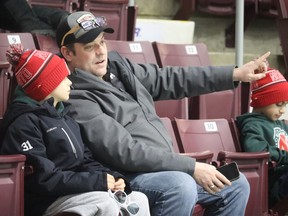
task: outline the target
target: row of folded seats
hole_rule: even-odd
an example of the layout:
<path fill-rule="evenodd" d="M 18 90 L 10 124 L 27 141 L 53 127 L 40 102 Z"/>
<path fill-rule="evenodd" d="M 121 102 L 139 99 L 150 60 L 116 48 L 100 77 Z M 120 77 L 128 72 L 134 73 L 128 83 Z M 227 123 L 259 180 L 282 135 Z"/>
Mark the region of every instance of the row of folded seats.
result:
<path fill-rule="evenodd" d="M 277 5 L 279 0 L 245 0 L 241 1 L 229 0 L 179 0 L 180 5 L 173 18 L 173 19 L 178 20 L 187 20 L 197 12 L 207 14 L 214 16 L 225 17 L 231 17 L 232 22 L 225 30 L 225 45 L 230 48 L 235 47 L 235 20 L 232 20 L 237 11 L 237 5 L 240 6 L 243 4 L 244 10 L 244 30 L 246 30 L 251 22 L 257 17 L 261 17 L 273 19 L 277 18 L 278 14 Z"/>
<path fill-rule="evenodd" d="M 239 87 L 233 90 L 222 91 L 209 94 L 176 100 L 159 101 L 155 102 L 156 111 L 160 117 L 168 117 L 171 119 L 177 118 L 186 119 L 196 119 L 223 118 L 230 119 L 249 111 L 249 104 L 250 86 L 246 84 L 242 83 Z M 161 67 L 168 66 L 204 66 L 211 65 L 207 47 L 204 43 L 190 44 L 167 44 L 156 42 L 141 41 L 137 42 L 113 40 L 107 40 L 107 44 L 108 50 L 116 50 L 124 57 L 128 58 L 136 63 L 150 63 L 157 64 Z M 58 48 L 54 39 L 48 36 L 38 34 L 22 33 L 0 33 L 0 62 L 6 62 L 5 53 L 9 43 L 21 42 L 25 48 L 32 49 L 36 48 L 54 53 L 58 53 Z M 1 73 L 2 87 L 6 88 L 9 84 L 11 73 Z M 6 103 L 2 103 L 0 110 L 0 115 L 2 116 L 7 105 Z M 7 97 L 6 89 L 1 92 L 3 98 Z"/>
<path fill-rule="evenodd" d="M 133 40 L 134 36 L 134 29 L 136 21 L 137 11 L 138 10 L 137 6 L 129 5 L 129 0 L 26 0 L 32 6 L 43 6 L 56 8 L 64 10 L 69 12 L 82 11 L 89 11 L 97 16 L 104 16 L 111 27 L 115 30 L 114 34 L 107 35 L 108 38 L 114 40 Z"/>
<path fill-rule="evenodd" d="M 237 1 L 233 0 L 190 0 L 184 1 L 180 0 L 180 6 L 177 12 L 174 17 L 174 19 L 188 19 L 193 13 L 197 11 L 199 12 L 211 14 L 219 16 L 232 16 L 236 14 Z M 243 3 L 246 10 L 249 6 L 253 8 L 253 13 L 249 16 L 257 15 L 270 18 L 276 18 L 278 14 L 277 10 L 276 1 L 274 0 L 243 0 Z"/>
<path fill-rule="evenodd" d="M 199 161 L 218 165 L 235 161 L 238 163 L 241 172 L 245 174 L 251 186 L 251 193 L 246 211 L 246 215 L 263 215 L 268 213 L 267 183 L 268 163 L 268 153 L 243 153 L 238 141 L 235 130 L 233 134 L 230 129 L 229 122 L 233 125 L 234 121 L 230 121 L 242 112 L 248 111 L 248 102 L 243 100 L 248 100 L 249 96 L 249 86 L 241 86 L 234 90 L 209 94 L 197 97 L 155 102 L 156 109 L 170 133 L 174 143 L 174 148 L 176 152 L 194 157 Z M 177 44 L 165 44 L 157 42 L 152 43 L 147 41 L 135 42 L 107 40 L 108 50 L 116 50 L 123 56 L 137 63 L 152 63 L 157 64 L 161 67 L 169 65 L 175 65 L 186 66 L 191 65 L 198 66 L 211 65 L 206 45 L 202 43 L 181 45 Z M 0 33 L 0 61 L 1 65 L 0 84 L 0 119 L 2 118 L 7 106 L 12 99 L 13 95 L 13 75 L 10 70 L 9 65 L 5 59 L 5 52 L 9 44 L 13 42 L 21 42 L 25 48 L 33 49 L 36 48 L 57 53 L 59 52 L 55 41 L 47 36 L 25 33 Z M 5 192 L 5 197 L 1 199 L 0 206 L 1 212 L 7 212 L 7 215 L 23 215 L 23 186 L 24 164 L 25 159 L 22 155 L 16 156 L 0 156 L 0 190 Z M 193 216 L 203 216 L 204 210 L 200 205 L 196 205 Z M 241 97 L 246 87 L 245 97 Z M 225 110 L 222 105 L 225 103 Z M 244 109 L 243 104 L 247 105 Z"/>

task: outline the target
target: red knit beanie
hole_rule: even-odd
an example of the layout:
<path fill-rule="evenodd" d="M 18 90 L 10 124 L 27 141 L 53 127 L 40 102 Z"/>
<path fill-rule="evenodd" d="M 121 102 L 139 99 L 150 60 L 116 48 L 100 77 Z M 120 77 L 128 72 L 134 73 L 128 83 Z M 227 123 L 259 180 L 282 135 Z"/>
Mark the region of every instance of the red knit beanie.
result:
<path fill-rule="evenodd" d="M 286 101 L 288 101 L 288 83 L 281 73 L 277 70 L 272 68 L 269 68 L 267 72 L 265 77 L 259 80 L 252 82 L 252 94 L 251 98 L 252 100 L 250 105 L 255 108 L 262 107 L 281 102 Z"/>
<path fill-rule="evenodd" d="M 14 67 L 14 71 L 18 85 L 20 85 L 28 96 L 38 101 L 42 100 L 52 92 L 70 73 L 70 72 L 66 64 L 65 60 L 56 55 L 52 54 L 53 53 L 37 50 L 30 50 L 23 53 L 23 46 L 20 44 L 14 44 L 9 47 L 6 53 L 7 59 Z"/>

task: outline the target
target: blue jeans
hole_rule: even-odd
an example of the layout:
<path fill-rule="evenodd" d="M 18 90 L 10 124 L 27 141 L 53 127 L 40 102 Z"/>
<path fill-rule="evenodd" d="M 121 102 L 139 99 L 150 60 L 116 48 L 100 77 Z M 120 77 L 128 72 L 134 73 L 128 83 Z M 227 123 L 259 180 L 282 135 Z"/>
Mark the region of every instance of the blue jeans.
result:
<path fill-rule="evenodd" d="M 150 210 L 152 216 L 173 216 L 177 215 L 182 216 L 191 216 L 196 203 L 198 203 L 205 207 L 205 215 L 219 215 L 223 216 L 238 215 L 236 216 L 244 215 L 247 202 L 249 197 L 250 189 L 249 183 L 243 174 L 241 174 L 239 179 L 233 182 L 231 186 L 226 187 L 218 193 L 212 195 L 206 192 L 203 188 L 199 186 L 191 176 L 183 172 L 175 171 L 163 171 L 161 172 L 134 174 L 126 176 L 130 181 L 133 190 L 140 191 L 146 194 L 149 200 Z"/>

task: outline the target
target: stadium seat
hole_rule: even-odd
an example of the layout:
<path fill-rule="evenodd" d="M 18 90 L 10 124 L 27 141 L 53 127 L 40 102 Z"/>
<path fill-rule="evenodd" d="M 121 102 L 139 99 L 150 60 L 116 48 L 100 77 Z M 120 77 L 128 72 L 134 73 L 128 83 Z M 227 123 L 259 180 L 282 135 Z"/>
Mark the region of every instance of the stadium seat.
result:
<path fill-rule="evenodd" d="M 44 6 L 57 8 L 65 10 L 71 13 L 72 12 L 78 10 L 78 9 L 80 6 L 80 2 L 77 0 L 27 0 L 28 3 L 32 6 L 36 5 L 39 6 Z"/>
<path fill-rule="evenodd" d="M 236 3 L 235 0 L 197 0 L 196 3 L 197 10 L 203 12 L 211 14 L 213 14 L 221 16 L 234 15 L 236 10 L 235 11 L 235 7 Z"/>
<path fill-rule="evenodd" d="M 113 34 L 106 34 L 106 39 L 113 40 L 122 40 L 126 41 L 127 40 L 128 24 L 128 0 L 85 0 L 84 6 L 84 10 L 86 11 L 90 11 L 92 13 L 96 16 L 102 16 L 106 17 L 108 25 L 112 27 L 115 31 Z"/>
<path fill-rule="evenodd" d="M 237 162 L 238 165 L 241 172 L 245 175 L 249 182 L 251 191 L 245 215 L 249 216 L 254 215 L 264 215 L 269 212 L 268 207 L 268 163 L 269 153 L 265 152 L 257 153 L 251 153 L 239 152 L 235 145 L 229 125 L 228 120 L 226 119 L 209 119 L 189 120 L 177 119 L 175 120 L 177 131 L 176 136 L 182 143 L 184 152 L 194 152 L 203 151 L 208 149 L 214 153 L 214 161 L 221 165 L 233 161 Z"/>
<path fill-rule="evenodd" d="M 24 167 L 25 155 L 0 155 L 0 189 L 1 193 L 0 202 L 0 209 L 1 215 L 24 216 L 24 183 Z M 8 62 L 0 62 L 0 102 L 0 125 L 1 125 L 3 117 L 9 103 L 10 97 L 10 87 L 12 77 L 9 70 L 9 66 L 10 66 Z M 1 133 L 0 136 L 4 136 Z M 1 148 L 1 142 L 0 145 Z"/>
<path fill-rule="evenodd" d="M 112 51 L 112 50 L 116 51 L 123 57 L 127 58 L 133 62 L 143 64 L 148 63 L 157 64 L 156 58 L 154 52 L 152 45 L 149 41 L 142 41 L 134 42 L 128 41 L 110 40 L 106 40 L 107 47 L 108 51 Z"/>
<path fill-rule="evenodd" d="M 278 17 L 278 13 L 276 3 L 279 0 L 258 0 L 257 2 L 258 4 L 257 9 L 258 7 L 257 14 L 260 16 L 271 18 L 276 18 Z"/>
<path fill-rule="evenodd" d="M 180 4 L 180 6 L 174 17 L 174 19 L 184 20 L 188 20 L 188 19 L 192 14 L 192 12 L 197 11 L 206 13 L 219 16 L 231 16 L 235 15 L 236 9 L 236 1 L 234 0 L 179 0 Z M 248 4 L 252 2 L 256 5 L 257 0 L 245 0 L 245 4 Z"/>
<path fill-rule="evenodd" d="M 24 164 L 26 157 L 23 155 L 0 155 L 0 189 L 1 193 L 0 202 L 0 209 L 1 215 L 6 216 L 24 216 Z"/>
<path fill-rule="evenodd" d="M 6 58 L 6 50 L 8 49 L 9 45 L 15 43 L 19 43 L 23 44 L 25 50 L 26 49 L 36 49 L 32 34 L 30 33 L 2 33 L 4 32 L 0 33 L 0 61 L 7 61 Z"/>
<path fill-rule="evenodd" d="M 284 0 L 278 0 L 276 1 L 275 1 L 278 14 L 278 18 L 276 21 L 277 28 L 279 33 L 280 42 L 284 59 L 285 65 L 285 70 L 284 75 L 287 80 L 288 76 L 288 43 L 287 38 L 288 30 L 287 25 L 288 27 L 288 1 Z"/>
<path fill-rule="evenodd" d="M 0 125 L 3 118 L 3 116 L 7 108 L 8 103 L 9 99 L 9 92 L 6 91 L 9 91 L 10 81 L 11 75 L 9 72 L 9 66 L 10 66 L 8 62 L 0 62 L 0 100 L 1 101 L 0 108 Z"/>
<path fill-rule="evenodd" d="M 36 48 L 40 50 L 50 52 L 55 54 L 59 53 L 59 49 L 56 41 L 55 38 L 54 38 L 50 36 L 37 33 L 33 33 L 33 37 L 35 44 Z"/>
<path fill-rule="evenodd" d="M 134 35 L 136 25 L 136 21 L 138 13 L 138 6 L 136 5 L 134 6 L 128 6 L 128 21 L 127 26 L 128 24 L 127 29 L 127 40 L 130 41 L 134 41 L 134 39 L 135 33 Z"/>
<path fill-rule="evenodd" d="M 280 42 L 282 49 L 283 56 L 284 58 L 285 66 L 285 70 L 284 75 L 287 80 L 288 76 L 288 43 L 287 38 L 288 30 L 287 25 L 288 27 L 288 18 L 284 19 L 278 19 L 277 22 L 277 26 L 279 34 Z"/>
<path fill-rule="evenodd" d="M 169 133 L 171 137 L 173 142 L 173 146 L 175 153 L 178 153 L 193 157 L 194 156 L 198 157 L 197 158 L 197 161 L 206 162 L 208 161 L 208 163 L 210 162 L 213 156 L 213 153 L 209 151 L 206 151 L 202 153 L 197 155 L 197 153 L 193 154 L 192 152 L 192 154 L 186 153 L 188 154 L 182 153 L 179 152 L 183 152 L 181 148 L 183 148 L 177 144 L 176 138 L 174 132 L 173 126 L 171 120 L 167 117 L 162 117 L 161 120 L 165 126 Z M 204 210 L 202 206 L 198 204 L 196 204 L 192 216 L 201 216 L 203 215 L 205 210 Z"/>
<path fill-rule="evenodd" d="M 173 18 L 175 20 L 188 20 L 189 18 L 195 10 L 195 6 L 196 0 L 179 0 L 180 5 L 176 13 Z"/>
<path fill-rule="evenodd" d="M 0 202 L 0 214 L 3 215 L 24 216 L 24 164 L 26 157 L 23 155 L 0 155 L 0 189 L 1 193 Z M 35 48 L 34 42 L 31 34 L 27 33 L 0 33 L 0 91 L 0 125 L 2 122 L 3 116 L 6 110 L 9 103 L 11 102 L 14 88 L 14 77 L 11 71 L 10 66 L 6 59 L 5 53 L 10 44 L 15 43 L 22 43 L 25 48 Z M 1 133 L 0 136 L 4 136 Z"/>
<path fill-rule="evenodd" d="M 284 0 L 276 0 L 278 1 L 274 1 L 277 11 L 278 17 L 280 19 L 284 19 L 288 18 L 288 1 Z"/>
<path fill-rule="evenodd" d="M 6 52 L 10 44 L 17 43 L 22 43 L 24 47 L 24 49 L 35 49 L 35 46 L 32 35 L 29 33 L 0 33 L 0 60 L 1 64 L 0 85 L 0 90 L 1 88 L 0 97 L 0 119 L 2 119 L 8 105 L 12 100 L 14 93 L 15 86 L 16 84 L 13 73 L 9 64 L 7 61 L 6 56 Z"/>
<path fill-rule="evenodd" d="M 158 42 L 154 42 L 152 43 L 158 64 L 160 67 L 169 66 L 204 66 L 211 65 L 211 62 L 209 56 L 207 47 L 204 43 L 190 44 L 170 44 Z"/>
<path fill-rule="evenodd" d="M 175 121 L 171 121 L 168 117 L 162 117 L 160 118 L 163 123 L 168 131 L 172 139 L 173 143 L 173 148 L 175 153 L 180 153 L 180 154 L 195 158 L 198 162 L 201 162 L 210 163 L 212 159 L 213 155 L 213 154 L 211 151 L 207 150 L 200 152 L 193 152 L 185 153 L 183 149 L 182 143 L 177 141 L 174 130 L 174 127 L 172 122 L 174 122 Z"/>

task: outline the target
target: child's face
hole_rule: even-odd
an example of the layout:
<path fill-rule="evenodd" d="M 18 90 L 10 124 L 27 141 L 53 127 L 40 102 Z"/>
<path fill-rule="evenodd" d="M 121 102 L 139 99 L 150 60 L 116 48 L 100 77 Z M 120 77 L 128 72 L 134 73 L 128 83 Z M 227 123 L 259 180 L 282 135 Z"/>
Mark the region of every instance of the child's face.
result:
<path fill-rule="evenodd" d="M 67 77 L 53 90 L 53 92 L 49 95 L 54 98 L 54 105 L 55 107 L 57 103 L 61 101 L 67 101 L 69 99 L 70 91 L 70 87 L 72 83 Z"/>
<path fill-rule="evenodd" d="M 278 103 L 269 105 L 265 107 L 261 108 L 261 112 L 266 115 L 269 119 L 273 121 L 277 120 L 284 114 L 286 110 L 286 106 L 288 102 L 288 101 Z"/>

